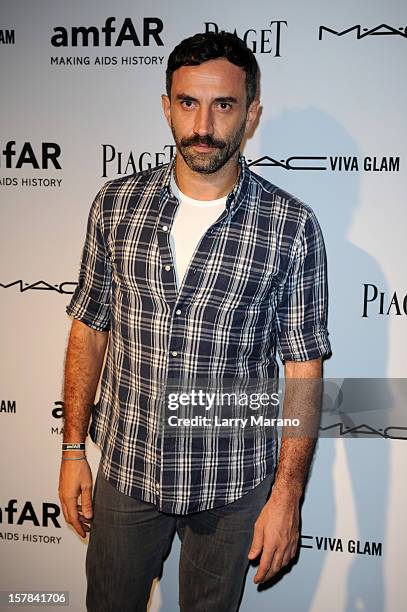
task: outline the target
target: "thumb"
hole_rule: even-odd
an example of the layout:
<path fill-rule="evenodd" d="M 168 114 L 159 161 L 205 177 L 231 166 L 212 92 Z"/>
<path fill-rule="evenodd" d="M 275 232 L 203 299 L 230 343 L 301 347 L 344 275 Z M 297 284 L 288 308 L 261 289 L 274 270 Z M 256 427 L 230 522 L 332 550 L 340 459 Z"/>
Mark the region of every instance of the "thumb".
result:
<path fill-rule="evenodd" d="M 263 531 L 260 527 L 254 528 L 254 533 L 251 547 L 247 557 L 251 560 L 255 558 L 261 553 L 263 546 Z"/>
<path fill-rule="evenodd" d="M 85 488 L 87 489 L 82 490 L 81 497 L 81 501 L 82 511 L 86 519 L 87 518 L 92 518 L 93 514 L 92 503 L 92 493 L 91 489 Z"/>

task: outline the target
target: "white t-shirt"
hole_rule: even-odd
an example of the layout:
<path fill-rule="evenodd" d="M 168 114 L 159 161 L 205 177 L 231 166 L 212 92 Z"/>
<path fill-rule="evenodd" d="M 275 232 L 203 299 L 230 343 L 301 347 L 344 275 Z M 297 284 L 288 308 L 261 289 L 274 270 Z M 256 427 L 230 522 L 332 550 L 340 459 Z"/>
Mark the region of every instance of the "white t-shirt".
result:
<path fill-rule="evenodd" d="M 194 253 L 195 249 L 206 231 L 216 220 L 221 214 L 225 207 L 227 196 L 214 200 L 197 200 L 183 194 L 178 188 L 172 175 L 171 182 L 171 187 L 174 194 L 179 201 L 179 205 L 174 220 L 171 232 L 169 238 L 175 265 L 176 280 L 178 289 L 180 288 L 184 276 Z"/>

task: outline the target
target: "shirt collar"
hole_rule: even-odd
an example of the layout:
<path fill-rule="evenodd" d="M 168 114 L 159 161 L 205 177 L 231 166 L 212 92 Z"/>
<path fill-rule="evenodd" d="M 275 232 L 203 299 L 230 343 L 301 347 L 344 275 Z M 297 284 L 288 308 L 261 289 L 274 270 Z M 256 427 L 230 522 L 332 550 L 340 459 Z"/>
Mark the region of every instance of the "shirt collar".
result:
<path fill-rule="evenodd" d="M 228 212 L 237 208 L 240 203 L 244 198 L 247 192 L 250 180 L 250 171 L 244 156 L 239 152 L 239 174 L 238 179 L 232 191 L 228 195 L 226 202 L 226 208 Z M 176 156 L 174 156 L 169 163 L 163 177 L 161 185 L 161 197 L 166 193 L 169 195 L 173 195 L 171 188 L 171 175 L 174 168 Z"/>

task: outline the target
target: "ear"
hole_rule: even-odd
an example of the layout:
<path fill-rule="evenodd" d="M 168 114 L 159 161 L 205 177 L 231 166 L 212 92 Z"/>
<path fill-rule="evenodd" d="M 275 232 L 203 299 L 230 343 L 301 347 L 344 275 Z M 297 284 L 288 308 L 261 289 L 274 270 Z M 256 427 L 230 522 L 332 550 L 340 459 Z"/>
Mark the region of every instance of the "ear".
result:
<path fill-rule="evenodd" d="M 253 126 L 257 119 L 259 113 L 260 105 L 260 100 L 258 99 L 254 99 L 256 100 L 253 100 L 249 107 L 247 111 L 246 122 L 246 132 L 249 132 L 253 127 Z"/>
<path fill-rule="evenodd" d="M 161 97 L 162 103 L 163 112 L 164 114 L 166 119 L 169 126 L 170 128 L 171 126 L 171 104 L 168 95 L 164 94 L 163 93 Z"/>

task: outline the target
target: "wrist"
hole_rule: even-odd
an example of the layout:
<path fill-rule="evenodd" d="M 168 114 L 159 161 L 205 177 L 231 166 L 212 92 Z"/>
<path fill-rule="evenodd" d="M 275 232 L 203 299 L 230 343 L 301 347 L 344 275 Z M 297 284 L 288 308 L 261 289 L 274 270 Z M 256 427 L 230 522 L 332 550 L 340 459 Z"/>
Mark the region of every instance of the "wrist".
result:
<path fill-rule="evenodd" d="M 85 442 L 68 442 L 70 443 L 63 442 L 62 445 L 62 450 L 63 452 L 70 451 L 84 451 L 86 450 L 86 446 Z"/>
<path fill-rule="evenodd" d="M 294 480 L 290 480 L 286 479 L 284 480 L 276 478 L 272 488 L 272 492 L 281 499 L 285 499 L 291 501 L 299 501 L 303 494 L 303 486 L 302 482 Z"/>
<path fill-rule="evenodd" d="M 86 446 L 85 442 L 62 442 L 62 455 L 61 460 L 80 460 L 86 458 Z"/>

